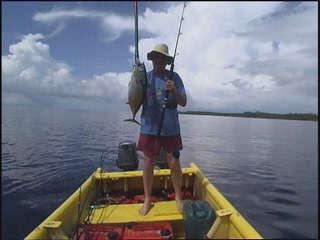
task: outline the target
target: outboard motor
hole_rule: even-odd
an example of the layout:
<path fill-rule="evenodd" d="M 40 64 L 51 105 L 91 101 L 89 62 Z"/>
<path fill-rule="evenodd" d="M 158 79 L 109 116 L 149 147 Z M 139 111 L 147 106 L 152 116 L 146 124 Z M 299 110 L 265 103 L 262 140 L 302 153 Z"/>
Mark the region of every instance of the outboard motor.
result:
<path fill-rule="evenodd" d="M 123 141 L 119 143 L 118 150 L 118 158 L 116 161 L 117 167 L 126 171 L 130 171 L 135 170 L 138 168 L 139 159 L 138 158 L 136 147 L 136 143 L 133 141 Z"/>

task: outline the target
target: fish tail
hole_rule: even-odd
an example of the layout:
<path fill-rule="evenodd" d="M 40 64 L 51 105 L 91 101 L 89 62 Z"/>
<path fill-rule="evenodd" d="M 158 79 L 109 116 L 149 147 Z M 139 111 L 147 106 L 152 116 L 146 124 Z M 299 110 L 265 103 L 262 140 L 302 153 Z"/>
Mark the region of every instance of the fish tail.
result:
<path fill-rule="evenodd" d="M 137 120 L 133 119 L 126 119 L 123 121 L 129 121 L 134 122 L 141 126 L 141 125 Z"/>

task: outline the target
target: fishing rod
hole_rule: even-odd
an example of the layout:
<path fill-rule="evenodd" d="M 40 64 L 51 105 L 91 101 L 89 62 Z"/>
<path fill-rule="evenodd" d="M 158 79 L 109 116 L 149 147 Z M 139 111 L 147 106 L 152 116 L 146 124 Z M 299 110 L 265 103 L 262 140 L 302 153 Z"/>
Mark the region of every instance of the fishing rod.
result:
<path fill-rule="evenodd" d="M 138 34 L 138 2 L 136 1 L 133 2 L 134 14 L 135 31 L 135 63 L 140 63 L 139 57 L 138 42 L 139 39 Z"/>
<path fill-rule="evenodd" d="M 184 20 L 183 16 L 185 7 L 187 6 L 185 1 L 183 7 L 183 8 L 181 16 L 180 21 L 177 38 L 174 51 L 173 60 L 171 64 L 170 71 L 169 79 L 172 79 L 173 75 L 174 65 L 175 58 L 177 54 L 176 54 L 179 38 L 182 33 L 181 34 L 181 29 L 182 21 Z M 158 139 L 160 135 L 162 129 L 164 118 L 165 113 L 166 105 L 167 104 L 170 91 L 168 90 L 166 90 L 166 91 L 163 103 L 162 108 L 161 116 L 156 140 L 158 141 Z"/>

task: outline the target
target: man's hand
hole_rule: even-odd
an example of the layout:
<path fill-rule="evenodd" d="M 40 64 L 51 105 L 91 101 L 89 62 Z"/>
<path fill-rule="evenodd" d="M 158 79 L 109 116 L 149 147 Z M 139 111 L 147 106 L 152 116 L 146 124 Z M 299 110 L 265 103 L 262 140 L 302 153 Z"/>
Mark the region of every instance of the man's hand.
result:
<path fill-rule="evenodd" d="M 172 80 L 168 79 L 167 78 L 165 85 L 165 90 L 169 90 L 170 91 L 174 89 L 175 88 L 174 83 Z"/>
<path fill-rule="evenodd" d="M 174 96 L 177 103 L 178 104 L 183 107 L 185 106 L 187 102 L 186 97 L 185 95 L 181 95 L 177 89 L 176 88 L 174 84 L 174 81 L 170 80 L 171 79 L 166 79 L 165 88 L 165 90 L 172 91 L 173 96 Z"/>

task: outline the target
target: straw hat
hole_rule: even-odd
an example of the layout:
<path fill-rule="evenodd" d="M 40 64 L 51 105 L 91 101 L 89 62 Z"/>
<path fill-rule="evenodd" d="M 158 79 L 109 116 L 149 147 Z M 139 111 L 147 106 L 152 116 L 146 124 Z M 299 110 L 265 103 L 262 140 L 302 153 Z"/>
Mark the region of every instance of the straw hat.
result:
<path fill-rule="evenodd" d="M 147 59 L 149 60 L 153 60 L 153 57 L 155 53 L 159 53 L 166 56 L 167 58 L 167 64 L 171 64 L 173 61 L 173 57 L 169 55 L 168 46 L 165 44 L 160 44 L 156 45 L 154 49 L 150 52 L 147 55 Z"/>

